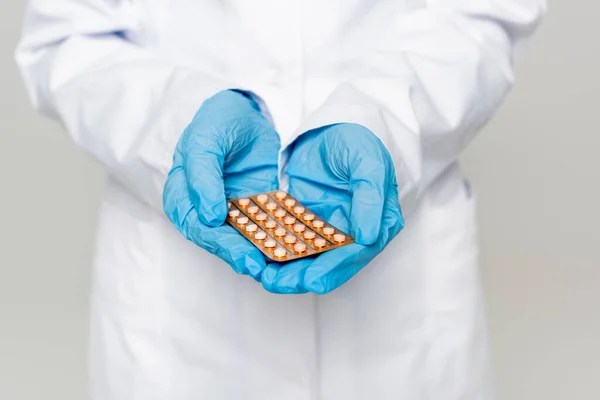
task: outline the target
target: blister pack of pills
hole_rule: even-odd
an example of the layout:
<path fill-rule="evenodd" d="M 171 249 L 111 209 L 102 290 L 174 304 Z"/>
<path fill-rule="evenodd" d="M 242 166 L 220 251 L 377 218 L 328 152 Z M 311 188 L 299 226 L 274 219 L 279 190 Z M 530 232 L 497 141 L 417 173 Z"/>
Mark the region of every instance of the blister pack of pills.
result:
<path fill-rule="evenodd" d="M 354 239 L 322 219 L 284 191 L 273 191 L 243 198 L 233 199 L 228 201 L 229 213 L 226 221 L 244 236 L 270 260 L 281 262 L 289 261 L 318 254 L 353 243 Z"/>

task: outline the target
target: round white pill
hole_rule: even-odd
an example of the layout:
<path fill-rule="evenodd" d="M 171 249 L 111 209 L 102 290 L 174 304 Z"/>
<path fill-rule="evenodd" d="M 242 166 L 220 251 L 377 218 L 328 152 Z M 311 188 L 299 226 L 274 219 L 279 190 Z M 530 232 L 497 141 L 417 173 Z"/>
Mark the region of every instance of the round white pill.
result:
<path fill-rule="evenodd" d="M 304 232 L 304 235 L 303 235 L 306 240 L 311 240 L 315 238 L 316 236 L 315 232 L 309 230 L 309 231 Z"/>
<path fill-rule="evenodd" d="M 289 208 L 293 207 L 296 203 L 297 202 L 293 199 L 288 199 L 290 198 L 286 199 L 284 203 L 285 207 Z"/>
<path fill-rule="evenodd" d="M 250 199 L 246 198 L 242 198 L 238 200 L 238 204 L 242 207 L 245 207 L 249 205 L 250 203 Z"/>
<path fill-rule="evenodd" d="M 305 225 L 298 223 L 294 225 L 293 230 L 298 233 L 302 232 L 306 229 Z"/>
<path fill-rule="evenodd" d="M 255 218 L 256 218 L 257 221 L 266 221 L 268 217 L 269 216 L 265 213 L 261 212 L 262 213 L 257 214 Z"/>
<path fill-rule="evenodd" d="M 319 238 L 318 238 L 314 240 L 314 243 L 315 247 L 320 248 L 325 247 L 326 243 L 325 239 Z"/>
<path fill-rule="evenodd" d="M 275 217 L 277 218 L 281 218 L 285 217 L 287 213 L 286 211 L 282 209 L 279 209 L 275 211 Z"/>
<path fill-rule="evenodd" d="M 333 238 L 336 243 L 341 243 L 345 242 L 346 238 L 344 234 L 335 234 Z"/>
<path fill-rule="evenodd" d="M 287 231 L 283 228 L 279 228 L 275 229 L 275 232 L 274 232 L 277 237 L 282 237 L 286 235 Z"/>
<path fill-rule="evenodd" d="M 314 214 L 308 213 L 303 215 L 303 220 L 306 221 L 310 221 L 314 220 L 315 216 Z"/>
<path fill-rule="evenodd" d="M 294 244 L 297 240 L 295 236 L 291 235 L 286 235 L 284 239 L 284 242 L 288 244 Z"/>
<path fill-rule="evenodd" d="M 264 194 L 261 194 L 257 196 L 257 201 L 261 204 L 263 204 L 267 202 L 268 200 L 268 196 Z"/>
<path fill-rule="evenodd" d="M 274 252 L 275 257 L 279 258 L 283 258 L 287 255 L 287 251 L 283 248 L 281 247 L 277 248 L 276 248 Z"/>
<path fill-rule="evenodd" d="M 265 227 L 268 229 L 274 229 L 277 225 L 276 221 L 270 220 L 266 222 Z"/>
<path fill-rule="evenodd" d="M 323 228 L 323 233 L 328 236 L 334 234 L 335 230 L 334 228 L 330 227 L 327 227 Z"/>
<path fill-rule="evenodd" d="M 294 252 L 298 254 L 304 253 L 306 251 L 307 247 L 305 244 L 301 243 L 296 243 L 298 244 L 294 245 Z"/>

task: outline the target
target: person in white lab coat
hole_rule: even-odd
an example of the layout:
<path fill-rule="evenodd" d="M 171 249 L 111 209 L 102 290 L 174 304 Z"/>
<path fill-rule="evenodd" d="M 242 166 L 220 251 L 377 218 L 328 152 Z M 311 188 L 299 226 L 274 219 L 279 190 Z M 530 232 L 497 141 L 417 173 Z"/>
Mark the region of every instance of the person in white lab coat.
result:
<path fill-rule="evenodd" d="M 495 111 L 513 83 L 513 58 L 545 10 L 545 0 L 406 0 L 307 1 L 127 0 L 31 0 L 17 57 L 35 108 L 63 123 L 75 143 L 104 165 L 109 175 L 101 213 L 93 273 L 91 345 L 91 393 L 94 400 L 284 399 L 289 400 L 442 399 L 480 400 L 491 398 L 482 297 L 479 284 L 473 196 L 457 164 L 459 154 Z M 346 123 L 378 138 L 385 147 L 376 150 L 393 162 L 405 228 L 359 274 L 324 290 L 297 290 L 329 294 L 275 295 L 263 288 L 267 272 L 255 274 L 255 282 L 180 234 L 163 212 L 163 190 L 173 163 L 176 146 L 206 100 L 232 89 L 242 91 L 279 137 L 279 188 L 287 189 L 296 151 L 303 148 L 304 133 Z"/>

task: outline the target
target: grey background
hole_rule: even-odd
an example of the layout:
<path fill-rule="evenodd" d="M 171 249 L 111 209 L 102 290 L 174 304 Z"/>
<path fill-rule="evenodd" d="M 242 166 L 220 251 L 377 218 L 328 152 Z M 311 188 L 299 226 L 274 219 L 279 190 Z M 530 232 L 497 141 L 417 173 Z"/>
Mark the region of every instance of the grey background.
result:
<path fill-rule="evenodd" d="M 498 400 L 561 400 L 600 399 L 600 235 L 596 230 L 600 225 L 600 100 L 600 44 L 599 2 L 580 0 L 553 2 L 545 22 L 519 61 L 518 84 L 502 109 L 464 156 L 464 165 L 478 192 L 483 270 L 488 306 Z M 94 229 L 103 179 L 102 170 L 74 148 L 60 127 L 36 115 L 30 106 L 11 55 L 18 38 L 25 1 L 3 0 L 0 6 L 0 261 L 0 399 L 23 400 L 78 400 L 86 398 L 86 361 L 88 296 Z"/>

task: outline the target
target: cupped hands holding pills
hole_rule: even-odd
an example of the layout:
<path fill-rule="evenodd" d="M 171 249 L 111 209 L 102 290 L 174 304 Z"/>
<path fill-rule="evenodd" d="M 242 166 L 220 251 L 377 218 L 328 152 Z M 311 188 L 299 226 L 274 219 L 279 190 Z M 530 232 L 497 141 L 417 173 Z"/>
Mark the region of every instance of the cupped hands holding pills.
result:
<path fill-rule="evenodd" d="M 173 166 L 168 176 L 163 195 L 165 213 L 178 230 L 189 240 L 222 258 L 238 273 L 247 274 L 260 281 L 267 290 L 278 293 L 326 293 L 340 286 L 375 257 L 404 226 L 391 157 L 379 139 L 369 129 L 353 124 L 330 125 L 306 133 L 296 140 L 289 159 L 287 173 L 290 178 L 290 193 L 317 214 L 354 237 L 356 242 L 314 258 L 292 261 L 283 267 L 277 263 L 268 265 L 261 252 L 230 226 L 224 225 L 225 219 L 239 217 L 237 210 L 230 210 L 226 199 L 273 191 L 277 187 L 279 136 L 271 123 L 262 114 L 250 95 L 240 91 L 228 90 L 217 94 L 205 101 L 181 137 L 175 150 Z M 312 228 L 337 243 L 344 243 L 345 235 L 336 234 L 320 219 L 280 192 L 275 196 L 294 217 L 288 215 L 266 196 L 257 197 L 257 203 L 273 217 L 282 218 L 285 225 L 293 229 L 298 220 L 308 222 Z M 249 202 L 239 204 L 271 234 L 281 237 L 286 236 L 267 215 Z M 248 233 L 266 237 L 265 246 L 272 244 L 266 233 L 242 217 L 236 220 Z M 302 233 L 307 240 L 314 239 L 314 232 L 296 228 L 293 232 Z M 312 242 L 315 247 L 324 246 L 323 239 L 315 238 Z M 306 251 L 298 246 L 294 252 Z M 290 236 L 286 242 L 294 245 Z"/>

